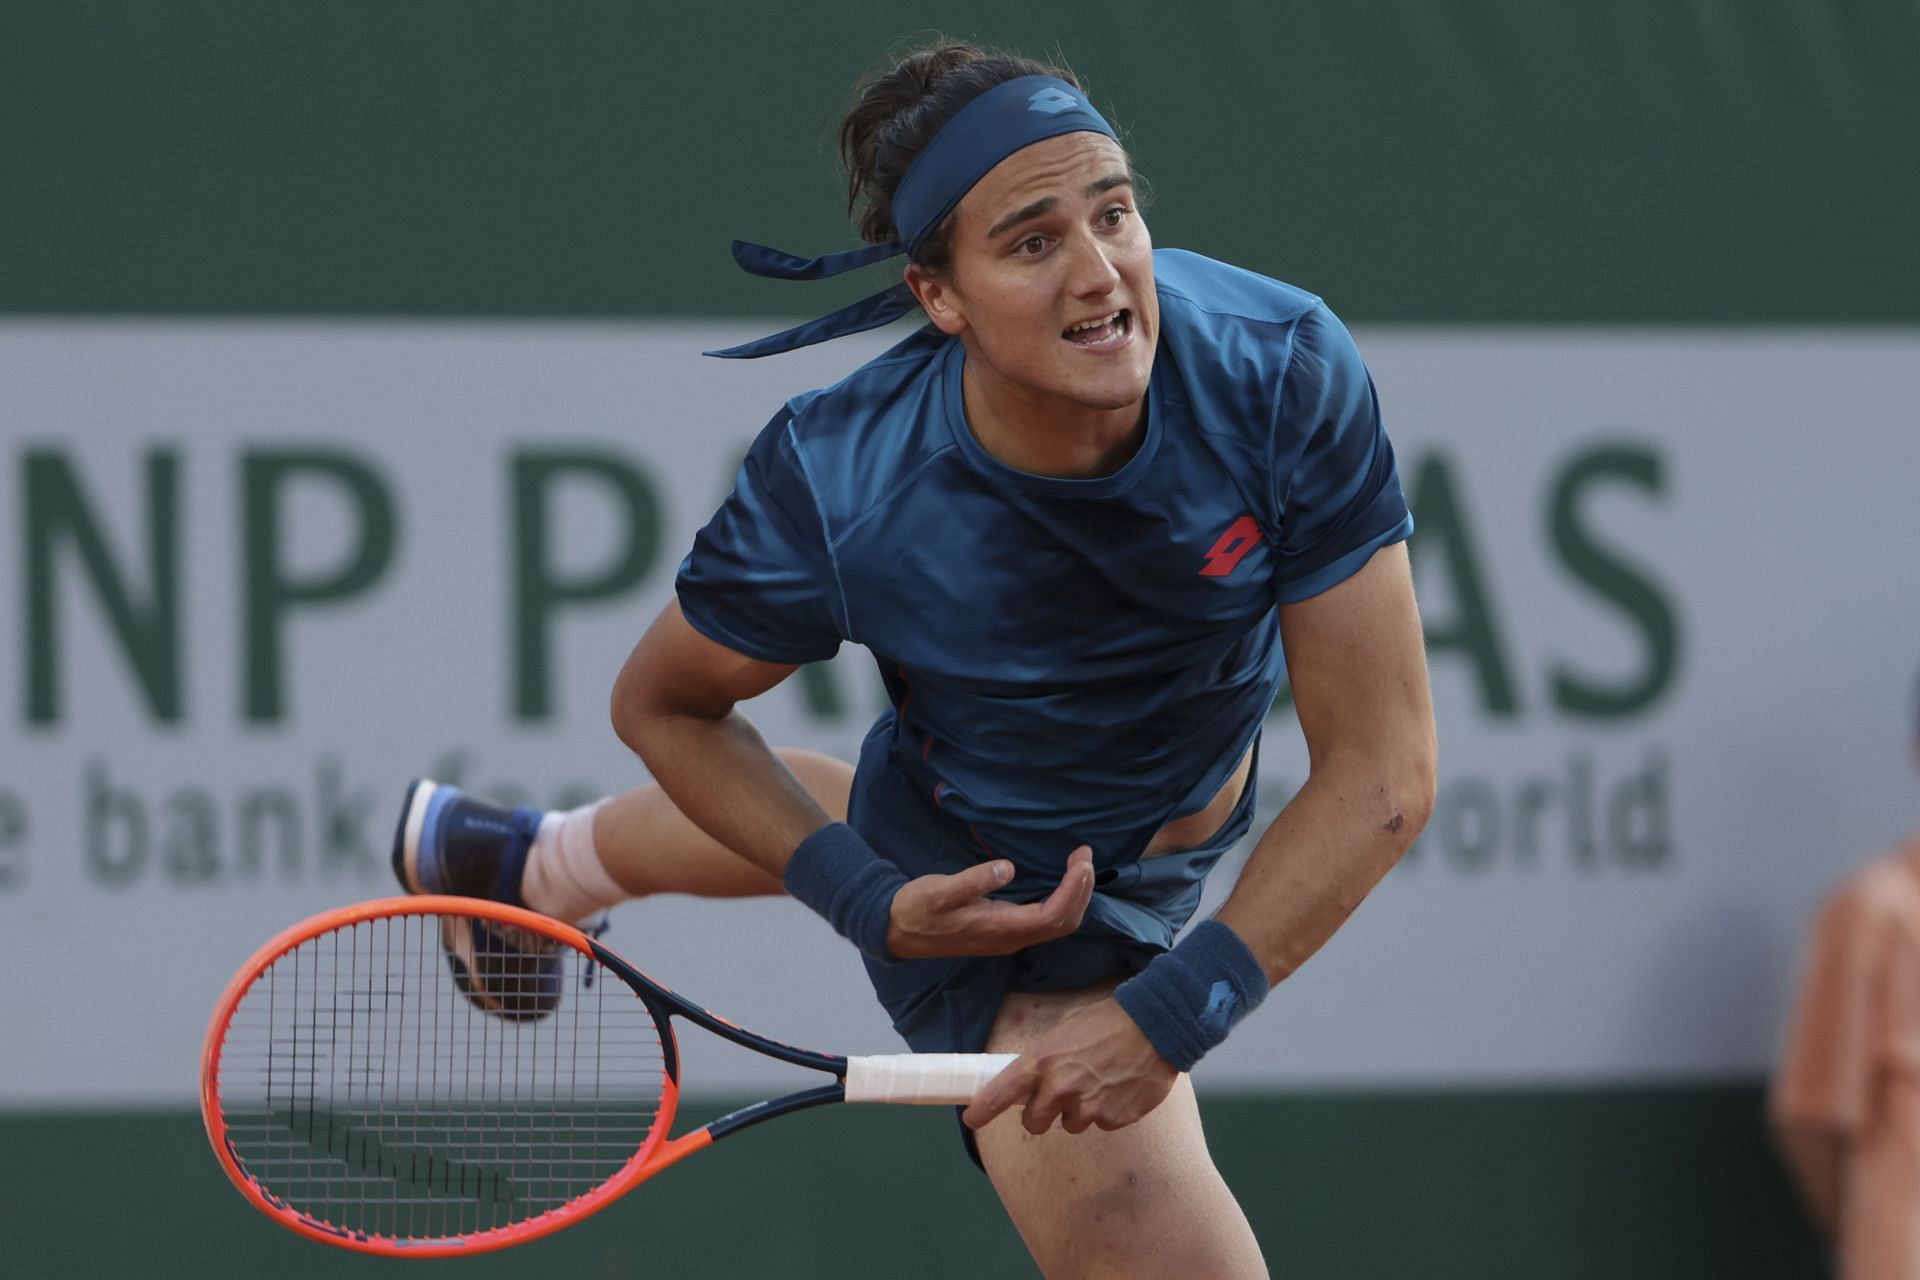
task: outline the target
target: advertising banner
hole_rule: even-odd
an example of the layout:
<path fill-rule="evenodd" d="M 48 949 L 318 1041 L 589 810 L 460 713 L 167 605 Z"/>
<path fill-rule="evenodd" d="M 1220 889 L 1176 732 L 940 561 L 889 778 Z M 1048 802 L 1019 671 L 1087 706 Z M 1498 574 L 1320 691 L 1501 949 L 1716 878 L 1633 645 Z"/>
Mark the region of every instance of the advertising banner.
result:
<path fill-rule="evenodd" d="M 764 362 L 705 361 L 699 351 L 757 335 L 773 324 L 17 321 L 0 325 L 0 985 L 0 1107 L 186 1102 L 212 1001 L 253 946 L 304 913 L 392 891 L 386 853 L 406 780 L 423 773 L 504 801 L 564 806 L 646 779 L 608 727 L 608 692 L 627 651 L 671 593 L 674 570 L 759 427 L 789 394 L 833 380 L 886 342 L 871 336 Z M 1732 1078 L 1758 1073 L 1774 1052 L 1805 920 L 1826 886 L 1915 824 L 1906 696 L 1919 654 L 1920 335 L 1887 331 L 1360 328 L 1419 527 L 1413 545 L 1441 731 L 1439 804 L 1423 838 L 1334 940 L 1200 1069 L 1207 1087 Z M 659 900 L 621 907 L 607 941 L 663 980 L 769 1034 L 835 1051 L 884 1051 L 895 1044 L 850 948 L 795 903 Z M 869 658 L 851 647 L 747 707 L 768 739 L 850 756 L 883 698 Z M 1261 808 L 1269 818 L 1307 775 L 1306 751 L 1283 697 L 1262 748 Z M 757 1087 L 781 1068 L 723 1052 L 702 1075 L 710 1087 Z M 1210 904 L 1229 890 L 1237 860 L 1215 872 Z"/>

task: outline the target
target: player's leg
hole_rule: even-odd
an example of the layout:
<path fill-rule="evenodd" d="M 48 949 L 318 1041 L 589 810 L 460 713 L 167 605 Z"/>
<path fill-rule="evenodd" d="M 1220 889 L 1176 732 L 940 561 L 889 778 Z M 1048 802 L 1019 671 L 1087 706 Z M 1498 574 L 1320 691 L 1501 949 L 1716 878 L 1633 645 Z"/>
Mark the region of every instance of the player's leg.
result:
<path fill-rule="evenodd" d="M 720 845 L 683 815 L 661 788 L 651 783 L 606 800 L 593 811 L 592 840 L 604 869 L 633 898 L 659 893 L 682 893 L 705 897 L 737 897 L 780 894 L 784 891 L 778 879 Z M 836 821 L 844 821 L 853 774 L 851 766 L 835 758 L 796 748 L 782 748 L 777 753 L 814 799 Z"/>
<path fill-rule="evenodd" d="M 392 865 L 407 890 L 522 901 L 531 908 L 575 922 L 629 898 L 665 892 L 731 898 L 782 892 L 779 881 L 712 839 L 683 815 L 659 786 L 648 784 L 582 808 L 548 814 L 527 807 L 508 811 L 423 779 L 410 788 L 395 835 Z M 837 820 L 845 817 L 853 770 L 844 762 L 809 751 L 787 748 L 778 752 L 820 806 Z"/>
<path fill-rule="evenodd" d="M 1207 1277 L 1211 1280 L 1256 1280 L 1269 1274 L 1250 1226 L 1207 1151 L 1190 1079 L 1182 1074 L 1166 1101 L 1142 1120 L 1121 1130 L 1069 1134 L 1057 1127 L 1038 1137 L 1023 1129 L 1017 1111 L 1006 1112 L 976 1135 L 982 1162 L 1015 1225 L 1048 1280 L 1105 1280 L 1122 1278 Z M 1075 1008 L 1108 995 L 1112 983 L 1076 991 L 1008 994 L 994 1023 L 987 1049 L 996 1052 L 1019 1052 Z"/>
<path fill-rule="evenodd" d="M 526 806 L 508 811 L 421 778 L 409 788 L 395 833 L 392 860 L 400 884 L 412 893 L 443 893 L 517 903 L 560 919 L 581 923 L 630 897 L 669 892 L 725 897 L 781 893 L 779 881 L 728 850 L 691 823 L 654 784 L 579 809 L 549 814 Z M 562 988 L 559 956 L 550 942 L 513 929 L 448 918 L 441 923 L 442 940 L 455 981 L 470 1001 L 487 1012 L 515 1020 L 541 1019 L 558 1006 Z M 837 819 L 845 814 L 852 772 L 843 762 L 791 748 L 780 754 L 823 808 Z"/>

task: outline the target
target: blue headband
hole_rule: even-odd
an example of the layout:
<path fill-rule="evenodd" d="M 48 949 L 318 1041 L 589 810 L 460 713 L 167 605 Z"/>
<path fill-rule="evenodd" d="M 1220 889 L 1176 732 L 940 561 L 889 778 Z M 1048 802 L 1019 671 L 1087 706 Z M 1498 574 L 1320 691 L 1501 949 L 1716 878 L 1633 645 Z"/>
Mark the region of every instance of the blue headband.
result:
<path fill-rule="evenodd" d="M 903 254 L 916 263 L 925 241 L 980 179 L 1012 153 L 1042 140 L 1073 132 L 1097 132 L 1118 140 L 1111 126 L 1073 85 L 1050 76 L 1026 76 L 999 84 L 965 106 L 940 130 L 909 167 L 893 195 L 892 210 L 896 240 L 807 259 L 746 241 L 732 241 L 734 260 L 749 273 L 770 278 L 804 280 L 827 278 Z M 818 319 L 760 340 L 704 354 L 727 358 L 753 358 L 783 352 L 881 326 L 913 310 L 918 304 L 902 283 Z"/>

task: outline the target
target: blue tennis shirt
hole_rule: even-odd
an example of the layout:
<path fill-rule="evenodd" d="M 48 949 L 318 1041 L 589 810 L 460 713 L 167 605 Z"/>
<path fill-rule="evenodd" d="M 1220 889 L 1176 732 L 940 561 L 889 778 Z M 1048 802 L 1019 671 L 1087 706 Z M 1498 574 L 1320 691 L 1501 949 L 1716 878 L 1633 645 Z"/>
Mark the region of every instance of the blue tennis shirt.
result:
<path fill-rule="evenodd" d="M 1185 251 L 1154 253 L 1162 331 L 1148 389 L 1145 440 L 1118 472 L 1086 481 L 1032 476 L 993 460 L 971 435 L 962 404 L 962 345 L 930 328 L 914 334 L 834 386 L 790 399 L 756 439 L 727 498 L 680 568 L 676 591 L 688 622 L 715 642 L 760 661 L 797 664 L 831 658 L 844 640 L 868 646 L 892 697 L 887 758 L 979 851 L 1013 859 L 1020 886 L 1051 887 L 1073 847 L 1090 844 L 1099 870 L 1134 862 L 1162 824 L 1202 807 L 1226 781 L 1260 728 L 1285 670 L 1275 606 L 1313 597 L 1358 571 L 1377 550 L 1413 530 L 1369 376 L 1346 329 L 1314 295 Z"/>

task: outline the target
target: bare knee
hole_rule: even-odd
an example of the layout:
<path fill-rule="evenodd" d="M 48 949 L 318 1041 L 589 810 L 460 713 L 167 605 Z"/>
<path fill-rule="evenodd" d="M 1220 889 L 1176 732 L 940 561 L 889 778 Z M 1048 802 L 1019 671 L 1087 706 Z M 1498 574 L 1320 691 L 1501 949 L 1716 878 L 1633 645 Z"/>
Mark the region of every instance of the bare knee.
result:
<path fill-rule="evenodd" d="M 1182 1076 L 1163 1104 L 1131 1127 L 1072 1135 L 1056 1128 L 1038 1137 L 1026 1131 L 1015 1112 L 1003 1114 L 976 1135 L 982 1160 L 1000 1198 L 1047 1280 L 1129 1280 L 1134 1277 L 1206 1277 L 1210 1280 L 1255 1280 L 1268 1274 L 1248 1222 L 1207 1153 L 1190 1080 Z M 990 1050 L 1023 1051 L 1075 1010 L 1108 997 L 1114 983 L 1065 992 L 1009 994 L 1003 1001 L 989 1036 Z"/>
<path fill-rule="evenodd" d="M 1170 1189 L 1165 1175 L 1128 1161 L 1100 1171 L 1084 1185 L 1075 1185 L 1076 1179 L 1063 1179 L 1061 1214 L 1068 1220 L 1105 1233 L 1097 1238 L 1125 1239 L 1125 1234 L 1114 1230 L 1145 1221 L 1157 1206 L 1164 1203 Z"/>
<path fill-rule="evenodd" d="M 982 1133 L 981 1153 L 997 1192 L 1047 1280 L 1164 1280 L 1168 1277 L 1205 1277 L 1209 1280 L 1261 1280 L 1268 1272 L 1245 1216 L 1199 1144 L 1196 1115 L 1135 1126 L 1159 1130 L 1151 1135 L 1127 1130 L 1071 1136 L 1057 1130 L 1035 1137 L 1004 1116 Z"/>

